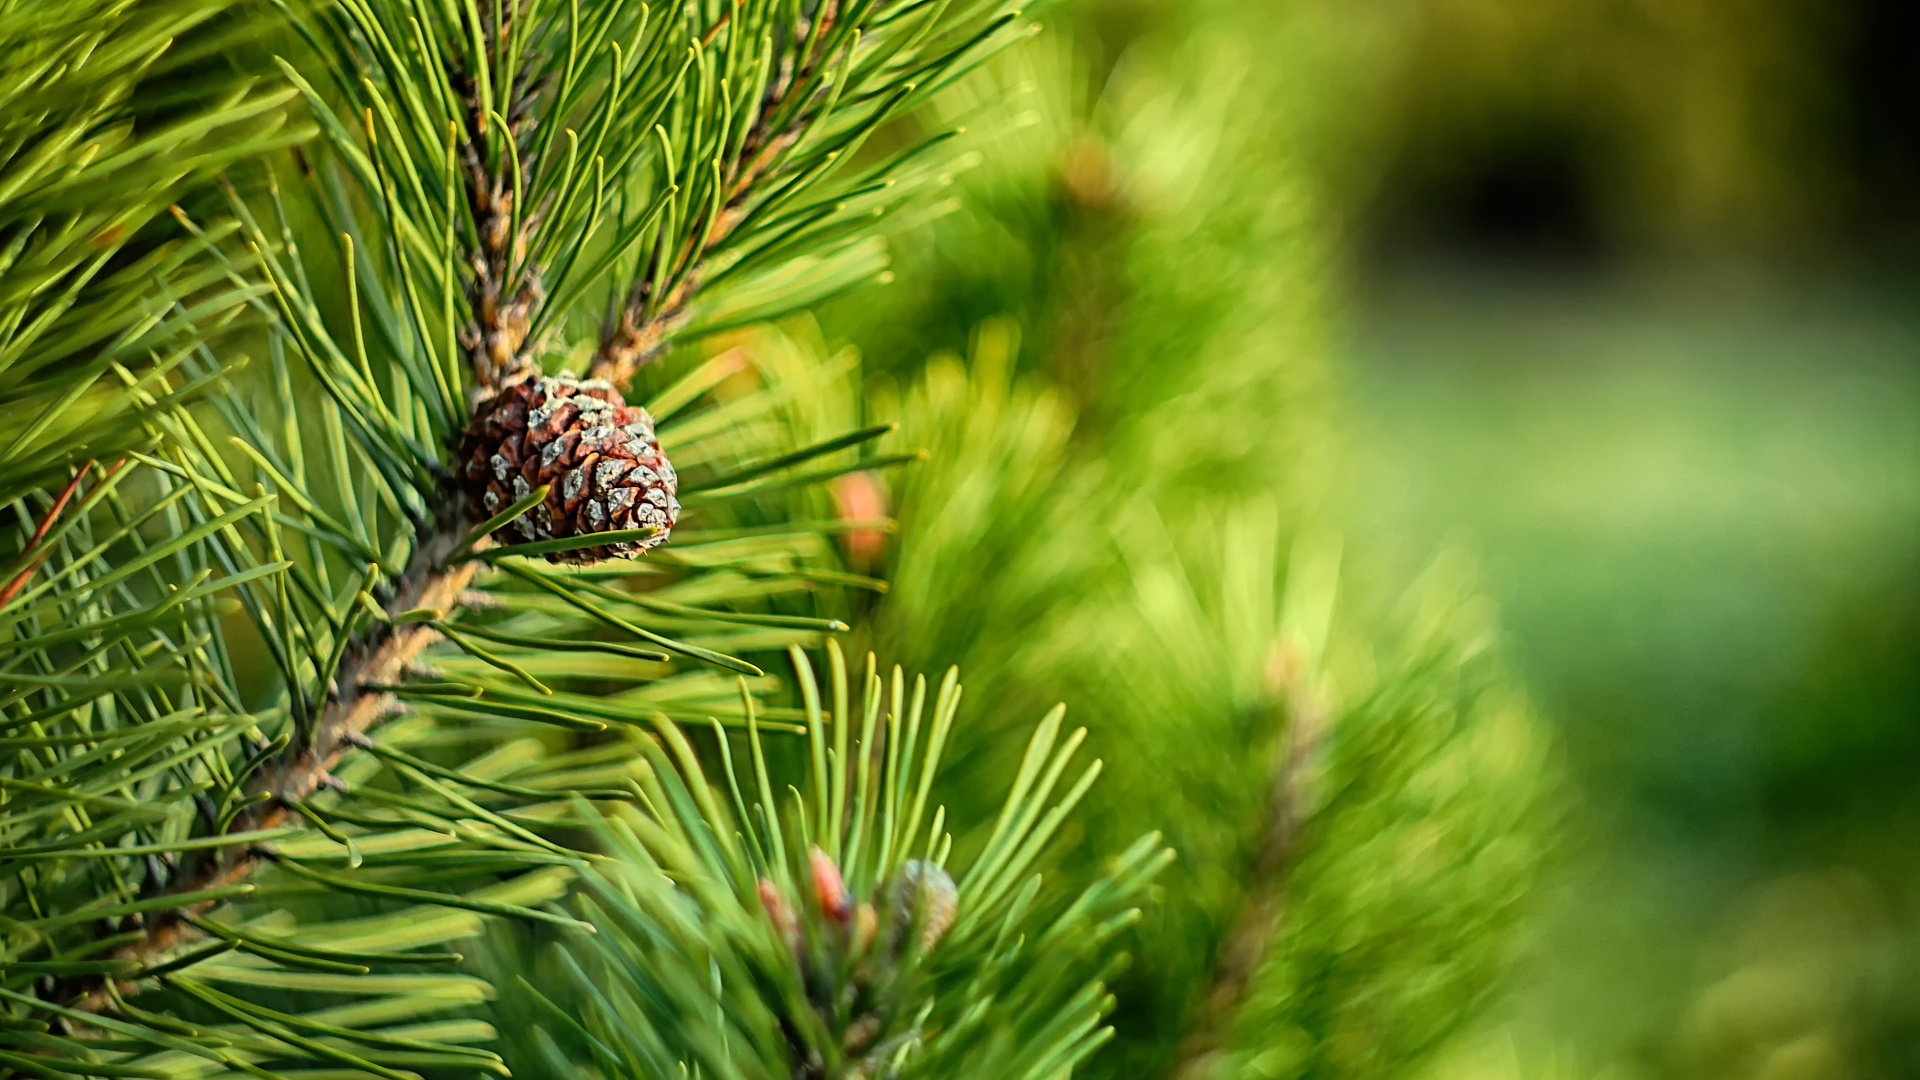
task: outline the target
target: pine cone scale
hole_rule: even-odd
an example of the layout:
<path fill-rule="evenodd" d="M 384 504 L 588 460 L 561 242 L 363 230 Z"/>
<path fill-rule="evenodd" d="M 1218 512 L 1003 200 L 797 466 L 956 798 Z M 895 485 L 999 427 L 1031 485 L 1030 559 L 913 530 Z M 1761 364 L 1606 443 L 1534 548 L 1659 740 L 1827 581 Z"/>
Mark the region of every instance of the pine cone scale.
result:
<path fill-rule="evenodd" d="M 478 515 L 492 516 L 543 484 L 550 488 L 544 502 L 494 535 L 505 544 L 642 528 L 657 530 L 651 538 L 548 554 L 551 561 L 580 563 L 639 554 L 666 541 L 678 517 L 677 476 L 655 438 L 652 420 L 641 407 L 630 406 L 609 383 L 563 375 L 524 378 L 510 382 L 477 406 L 462 446 L 458 479 Z"/>

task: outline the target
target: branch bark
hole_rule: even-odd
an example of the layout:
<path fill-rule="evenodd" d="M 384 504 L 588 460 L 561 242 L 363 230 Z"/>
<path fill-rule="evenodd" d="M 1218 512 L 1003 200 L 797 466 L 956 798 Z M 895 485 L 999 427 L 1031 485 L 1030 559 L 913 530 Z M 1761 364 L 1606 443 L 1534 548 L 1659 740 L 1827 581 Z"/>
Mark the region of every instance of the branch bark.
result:
<path fill-rule="evenodd" d="M 318 716 L 311 740 L 295 742 L 258 770 L 245 789 L 251 803 L 231 824 L 229 832 L 273 829 L 295 821 L 294 803 L 302 802 L 331 780 L 331 772 L 354 747 L 353 742 L 399 708 L 393 694 L 365 688 L 398 683 L 408 667 L 441 636 L 426 624 L 379 623 L 349 647 L 336 680 L 337 689 Z M 384 609 L 391 616 L 423 607 L 454 611 L 480 564 L 470 561 L 449 568 L 441 565 L 463 539 L 465 520 L 455 520 L 450 528 L 440 530 L 417 552 Z M 243 882 L 265 861 L 266 851 L 259 847 L 217 849 L 196 854 L 156 896 L 180 895 Z M 213 908 L 213 903 L 197 903 L 166 911 L 148 920 L 144 937 L 117 950 L 112 957 L 150 967 L 181 946 L 202 936 L 187 920 Z M 63 998 L 81 995 L 74 1008 L 99 1013 L 113 1004 L 106 986 L 97 982 L 90 987 L 69 987 Z M 124 994 L 135 990 L 135 982 L 117 985 Z"/>
<path fill-rule="evenodd" d="M 1262 834 L 1251 869 L 1250 889 L 1220 950 L 1215 975 L 1194 1033 L 1182 1048 L 1174 1080 L 1208 1080 L 1219 1068 L 1221 1048 L 1284 917 L 1287 876 L 1297 856 L 1311 801 L 1310 778 L 1328 724 L 1327 705 L 1312 689 L 1296 653 L 1281 645 L 1269 665 L 1269 677 L 1287 712 L 1287 726 L 1274 756 Z"/>
<path fill-rule="evenodd" d="M 524 351 L 534 314 L 546 297 L 539 272 L 525 261 L 538 220 L 537 210 L 515 206 L 515 188 L 505 170 L 489 170 L 484 157 L 490 123 L 488 108 L 467 76 L 457 73 L 452 78 L 465 103 L 466 137 L 460 148 L 468 203 L 478 237 L 478 249 L 469 254 L 468 305 L 473 318 L 461 334 L 461 345 L 478 382 L 490 387 L 527 362 Z M 528 86 L 517 89 L 511 114 L 505 118 L 504 138 L 517 146 L 531 123 L 530 110 L 538 88 Z"/>
<path fill-rule="evenodd" d="M 617 318 L 609 325 L 590 367 L 590 375 L 624 388 L 640 368 L 663 353 L 673 333 L 686 323 L 688 304 L 701 285 L 709 256 L 745 219 L 745 200 L 798 138 L 798 124 L 789 124 L 785 130 L 774 132 L 770 123 L 829 58 L 810 55 L 770 88 L 754 128 L 748 132 L 726 179 L 726 196 L 721 210 L 703 236 L 690 237 L 668 274 L 690 267 L 668 294 L 655 301 L 656 279 L 644 278 L 634 285 Z M 823 0 L 818 28 L 807 28 L 814 40 L 824 40 L 839 15 L 838 0 Z M 709 41 L 723 23 L 709 31 Z"/>

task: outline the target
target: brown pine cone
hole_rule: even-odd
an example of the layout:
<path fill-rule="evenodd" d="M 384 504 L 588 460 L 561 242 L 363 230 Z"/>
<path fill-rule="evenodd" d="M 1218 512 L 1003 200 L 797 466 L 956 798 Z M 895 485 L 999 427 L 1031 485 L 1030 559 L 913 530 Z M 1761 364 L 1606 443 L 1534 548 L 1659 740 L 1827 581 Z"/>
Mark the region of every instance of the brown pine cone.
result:
<path fill-rule="evenodd" d="M 631 557 L 666 542 L 679 513 L 676 474 L 657 444 L 651 419 L 642 408 L 627 405 L 620 393 L 604 380 L 583 380 L 565 374 L 554 376 L 529 376 L 508 383 L 476 407 L 461 447 L 457 478 L 477 517 L 491 517 L 544 483 L 551 486 L 545 501 L 494 534 L 496 542 L 507 544 L 577 536 L 621 529 L 654 528 L 657 534 L 641 541 L 609 544 L 548 554 L 550 562 L 587 563 L 614 557 Z"/>

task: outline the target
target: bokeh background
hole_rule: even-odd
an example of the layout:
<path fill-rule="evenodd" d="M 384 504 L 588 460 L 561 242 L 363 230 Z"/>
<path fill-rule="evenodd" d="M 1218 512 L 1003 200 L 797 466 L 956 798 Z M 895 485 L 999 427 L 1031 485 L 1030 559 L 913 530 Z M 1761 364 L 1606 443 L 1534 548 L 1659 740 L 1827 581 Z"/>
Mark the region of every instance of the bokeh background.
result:
<path fill-rule="evenodd" d="M 1166 325 L 1224 326 L 1200 344 L 1295 370 L 1276 382 L 1247 376 L 1240 403 L 1188 412 L 1208 430 L 1152 437 L 1162 466 L 1211 439 L 1240 441 L 1197 480 L 1272 453 L 1289 515 L 1335 526 L 1348 538 L 1349 591 L 1413 579 L 1438 549 L 1465 549 L 1499 610 L 1506 655 L 1549 723 L 1569 791 L 1518 969 L 1479 1019 L 1424 1067 L 1436 1078 L 1862 1080 L 1920 1075 L 1920 415 L 1920 15 L 1890 0 L 1070 0 L 1048 8 L 1048 33 L 997 71 L 1002 88 L 1035 90 L 1024 135 L 1005 136 L 960 188 L 955 215 L 898 245 L 899 285 L 876 317 L 862 298 L 823 317 L 879 371 L 937 346 L 979 354 L 978 327 L 1009 317 L 1026 339 L 1003 349 L 1081 404 L 1081 447 L 1155 396 L 1123 373 L 1228 365 Z M 1117 1075 L 1151 1075 L 1161 1064 L 1123 1047 L 1163 1018 L 1150 1006 L 1121 1014 Z M 1337 449 L 1303 459 L 1304 429 L 1325 422 Z M 963 643 L 928 650 L 985 666 Z"/>
<path fill-rule="evenodd" d="M 1920 20 L 1910 5 L 1869 0 L 1435 0 L 1347 6 L 1326 20 L 1363 74 L 1327 110 L 1329 187 L 1350 284 L 1337 331 L 1355 532 L 1410 559 L 1448 539 L 1477 552 L 1515 663 L 1557 734 L 1574 792 L 1570 820 L 1523 969 L 1493 1016 L 1440 1063 L 1442 1076 L 1828 1079 L 1920 1076 L 1920 616 L 1920 308 L 1914 275 L 1920 186 Z"/>

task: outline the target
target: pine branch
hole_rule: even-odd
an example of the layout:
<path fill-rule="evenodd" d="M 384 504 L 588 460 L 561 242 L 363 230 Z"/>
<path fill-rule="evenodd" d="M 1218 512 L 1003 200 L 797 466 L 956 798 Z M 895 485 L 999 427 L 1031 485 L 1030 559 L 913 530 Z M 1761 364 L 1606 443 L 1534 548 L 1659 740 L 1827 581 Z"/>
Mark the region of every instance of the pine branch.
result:
<path fill-rule="evenodd" d="M 228 829 L 232 832 L 270 831 L 298 821 L 296 806 L 333 781 L 332 772 L 375 725 L 401 708 L 392 692 L 371 688 L 399 683 L 424 650 L 441 637 L 429 622 L 399 622 L 397 617 L 421 610 L 449 612 L 458 608 L 480 564 L 469 562 L 443 566 L 460 534 L 447 530 L 436 535 L 434 546 L 422 551 L 394 584 L 392 598 L 382 605 L 387 618 L 350 642 L 336 682 L 337 687 L 308 736 L 290 744 L 262 767 L 246 787 L 248 807 Z M 269 860 L 266 848 L 251 846 L 198 852 L 171 880 L 144 898 L 162 898 L 200 893 L 242 883 Z M 193 922 L 221 903 L 212 899 L 166 909 L 148 921 L 141 939 L 115 950 L 113 958 L 147 970 L 183 946 L 206 936 Z M 136 985 L 126 982 L 111 990 L 105 984 L 77 991 L 83 995 L 74 1007 L 90 1013 L 114 1008 L 117 994 L 132 994 Z M 73 997 L 74 986 L 52 996 L 57 1000 Z"/>
<path fill-rule="evenodd" d="M 97 462 L 91 459 L 76 469 L 73 477 L 57 496 L 21 553 L 22 569 L 0 591 L 0 611 L 4 609 L 25 586 L 49 554 L 40 548 L 48 534 L 78 490 L 83 479 Z M 111 467 L 102 479 L 102 483 L 107 482 L 125 466 L 127 459 L 122 458 Z"/>
<path fill-rule="evenodd" d="M 504 140 L 513 147 L 511 161 L 532 150 L 527 138 L 532 126 L 530 114 L 540 89 L 525 75 L 517 82 L 504 118 L 495 118 L 490 104 L 479 97 L 479 88 L 471 73 L 455 69 L 447 78 L 463 107 L 464 133 L 458 144 L 467 205 L 475 228 L 475 249 L 469 253 L 468 303 L 474 319 L 461 337 L 470 369 L 482 386 L 495 385 L 508 374 L 529 364 L 524 351 L 535 310 L 544 298 L 538 268 L 526 265 L 527 253 L 539 225 L 539 208 L 525 208 L 515 205 L 516 186 L 506 162 L 489 169 L 484 154 L 491 140 L 489 127 L 504 128 Z M 489 48 L 507 31 L 524 0 L 516 0 L 502 15 L 504 25 L 486 33 Z M 525 220 L 515 223 L 516 213 L 526 213 Z"/>
<path fill-rule="evenodd" d="M 773 128 L 775 118 L 790 114 L 800 88 L 813 86 L 813 77 L 829 59 L 809 52 L 796 76 L 790 68 L 781 72 L 780 85 L 769 88 L 769 100 L 743 141 L 741 153 L 731 164 L 723 186 L 726 193 L 719 213 L 704 234 L 690 237 L 665 275 L 648 275 L 633 286 L 616 319 L 606 329 L 590 368 L 591 375 L 621 386 L 628 384 L 641 366 L 660 356 L 673 332 L 686 322 L 688 304 L 699 288 L 708 269 L 708 258 L 744 219 L 746 199 L 783 153 L 791 149 L 803 130 L 797 121 L 776 132 Z M 802 36 L 821 36 L 832 26 L 840 9 L 840 0 L 819 0 L 818 34 Z M 664 280 L 679 280 L 655 302 Z"/>
<path fill-rule="evenodd" d="M 1287 709 L 1287 726 L 1274 756 L 1261 835 L 1249 872 L 1247 890 L 1217 958 L 1214 977 L 1172 1075 L 1177 1080 L 1205 1080 L 1218 1070 L 1217 1051 L 1226 1039 L 1284 918 L 1288 873 L 1296 857 L 1313 799 L 1310 786 L 1329 721 L 1326 702 L 1311 691 L 1298 651 L 1282 648 L 1270 660 L 1269 677 Z"/>
<path fill-rule="evenodd" d="M 829 640 L 823 681 L 799 649 L 790 654 L 809 725 L 798 785 L 776 790 L 759 726 L 751 723 L 741 749 L 717 731 L 719 762 L 703 765 L 683 732 L 669 726 L 647 756 L 654 766 L 644 783 L 653 813 L 617 812 L 602 827 L 602 847 L 612 856 L 584 876 L 578 911 L 599 933 L 561 937 L 561 978 L 537 987 L 518 970 L 507 1005 L 525 1014 L 512 1024 L 521 1037 L 565 1048 L 548 1075 L 577 1076 L 592 1062 L 627 1061 L 623 1075 L 667 1075 L 684 1069 L 716 1077 L 894 1077 L 905 1080 L 1070 1074 L 1110 1036 L 1101 1020 L 1112 1004 L 1103 981 L 1121 966 L 1113 942 L 1138 919 L 1142 889 L 1173 859 L 1155 835 L 1143 836 L 1072 895 L 1041 868 L 1100 769 L 1098 761 L 1067 777 L 1086 731 L 1063 731 L 1064 709 L 1056 707 L 1034 728 L 990 836 L 979 851 L 953 861 L 946 809 L 929 800 L 962 697 L 955 670 L 934 687 L 896 667 L 884 675 L 871 654 L 859 672 Z"/>
<path fill-rule="evenodd" d="M 1405 636 L 1377 653 L 1376 678 L 1345 688 L 1345 702 L 1319 755 L 1312 824 L 1295 849 L 1288 872 L 1285 925 L 1269 939 L 1265 957 L 1243 988 L 1229 1035 L 1219 1043 L 1217 1075 L 1237 1075 L 1253 1061 L 1281 1057 L 1294 1076 L 1336 1070 L 1395 1076 L 1415 1070 L 1488 1001 L 1516 943 L 1513 924 L 1554 816 L 1553 779 L 1536 719 L 1488 647 L 1486 611 L 1466 602 L 1475 585 L 1463 559 L 1442 557 L 1422 578 L 1396 622 Z"/>

